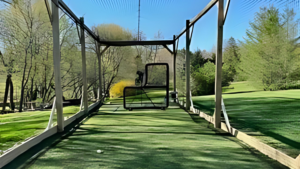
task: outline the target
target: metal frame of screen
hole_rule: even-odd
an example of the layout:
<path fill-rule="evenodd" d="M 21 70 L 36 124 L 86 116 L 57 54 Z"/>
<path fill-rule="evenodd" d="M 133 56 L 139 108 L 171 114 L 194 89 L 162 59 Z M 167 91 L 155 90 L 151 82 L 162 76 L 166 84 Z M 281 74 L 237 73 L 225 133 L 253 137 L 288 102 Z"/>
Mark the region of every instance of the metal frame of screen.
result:
<path fill-rule="evenodd" d="M 145 69 L 146 81 L 144 86 L 129 86 L 124 88 L 123 93 L 123 105 L 125 109 L 163 109 L 168 107 L 169 105 L 169 65 L 166 63 L 150 63 L 145 65 Z M 153 88 L 158 88 L 165 89 L 166 91 L 166 106 L 160 106 L 162 107 L 157 106 L 141 107 L 127 107 L 126 104 L 126 94 L 125 94 L 127 89 L 135 89 L 139 90 L 148 89 L 155 89 Z M 166 78 L 166 86 L 147 86 L 148 78 L 148 67 L 151 66 L 155 66 L 157 65 L 161 65 L 166 66 L 167 71 Z"/>

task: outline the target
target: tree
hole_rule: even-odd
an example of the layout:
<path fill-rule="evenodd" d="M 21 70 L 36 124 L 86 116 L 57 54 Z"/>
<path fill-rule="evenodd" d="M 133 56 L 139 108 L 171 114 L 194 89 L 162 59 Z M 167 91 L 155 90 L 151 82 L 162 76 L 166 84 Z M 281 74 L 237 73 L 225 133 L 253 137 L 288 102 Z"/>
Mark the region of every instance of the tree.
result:
<path fill-rule="evenodd" d="M 227 75 L 222 77 L 228 78 L 227 82 L 228 81 L 233 81 L 235 76 L 237 75 L 237 71 L 238 65 L 240 62 L 240 57 L 239 48 L 236 43 L 235 39 L 232 37 L 227 41 L 227 45 L 224 50 L 223 59 L 223 74 Z"/>
<path fill-rule="evenodd" d="M 40 0 L 36 1 L 26 0 L 14 0 L 10 6 L 0 11 L 0 15 L 3 20 L 2 24 L 4 28 L 0 33 L 0 43 L 4 49 L 1 56 L 2 62 L 6 68 L 6 73 L 13 74 L 13 77 L 17 77 L 21 87 L 21 94 L 19 111 L 22 111 L 23 102 L 25 99 L 29 100 L 36 99 L 38 92 L 43 102 L 50 102 L 55 96 L 54 90 L 55 90 L 53 66 L 52 53 L 52 27 L 47 12 L 44 1 Z M 61 58 L 62 86 L 63 90 L 66 95 L 71 95 L 71 87 L 75 86 L 82 80 L 81 72 L 77 70 L 80 64 L 81 66 L 81 54 L 77 44 L 78 42 L 78 36 L 77 31 L 74 25 L 67 16 L 61 14 L 60 21 L 60 34 Z"/>
<path fill-rule="evenodd" d="M 30 0 L 22 0 L 18 1 L 14 1 L 8 8 L 1 11 L 1 18 L 3 18 L 3 24 L 6 28 L 0 32 L 0 38 L 2 43 L 5 44 L 5 53 L 9 64 L 7 69 L 8 73 L 19 72 L 21 73 L 22 80 L 21 81 L 21 94 L 19 111 L 21 112 L 25 93 L 25 89 L 27 84 L 32 77 L 34 78 L 35 72 L 32 76 L 33 70 L 31 69 L 36 69 L 36 64 L 35 60 L 39 55 L 41 50 L 41 46 L 46 40 L 44 31 L 47 26 L 40 18 L 38 13 Z"/>
<path fill-rule="evenodd" d="M 243 73 L 248 79 L 248 80 L 253 82 L 257 85 L 261 86 L 266 90 L 276 90 L 288 86 L 289 83 L 293 81 L 289 75 L 294 72 L 299 64 L 299 54 L 295 52 L 297 39 L 295 37 L 297 31 L 294 11 L 288 8 L 285 9 L 283 13 L 280 13 L 278 9 L 273 6 L 261 8 L 256 14 L 253 22 L 250 22 L 250 29 L 247 30 L 246 35 L 245 42 L 242 42 L 241 51 L 241 63 L 239 67 L 241 73 Z"/>
<path fill-rule="evenodd" d="M 191 60 L 191 65 L 193 69 L 200 68 L 198 67 L 203 67 L 204 65 L 207 61 L 204 57 L 203 58 L 202 51 L 199 49 L 197 49 L 193 54 Z"/>
<path fill-rule="evenodd" d="M 193 72 L 192 76 L 194 80 L 195 86 L 193 89 L 192 87 L 193 95 L 203 95 L 214 94 L 215 73 L 215 66 L 212 62 L 208 62 L 204 64 L 203 67 L 200 67 Z"/>
<path fill-rule="evenodd" d="M 122 68 L 122 73 L 128 72 L 129 71 L 133 71 L 132 63 L 128 62 L 127 56 L 128 57 L 133 57 L 132 47 L 110 47 L 106 52 L 102 54 L 101 58 L 102 72 L 103 88 L 105 95 L 108 95 L 111 87 L 118 80 L 120 80 L 119 75 L 120 68 Z M 129 40 L 133 39 L 133 37 L 132 32 L 126 29 L 125 29 L 118 25 L 114 24 L 102 24 L 94 27 L 93 26 L 93 30 L 101 39 L 106 40 Z M 97 51 L 96 54 L 99 55 L 104 48 L 102 47 L 97 46 L 97 42 L 96 44 L 94 40 L 91 40 L 92 44 L 90 47 L 92 50 Z M 123 64 L 126 66 L 121 66 Z M 124 61 L 126 62 L 121 62 Z"/>

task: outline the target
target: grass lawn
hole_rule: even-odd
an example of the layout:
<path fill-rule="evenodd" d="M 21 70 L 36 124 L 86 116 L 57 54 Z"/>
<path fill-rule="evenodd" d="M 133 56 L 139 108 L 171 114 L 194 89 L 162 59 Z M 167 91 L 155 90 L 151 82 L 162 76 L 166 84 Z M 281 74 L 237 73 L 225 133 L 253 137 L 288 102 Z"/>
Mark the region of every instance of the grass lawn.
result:
<path fill-rule="evenodd" d="M 248 91 L 246 92 L 253 91 L 261 91 L 261 89 L 258 89 L 249 83 L 249 82 L 244 81 L 242 82 L 235 82 L 233 83 L 229 86 L 223 87 L 222 90 L 223 93 L 234 93 L 243 92 Z"/>
<path fill-rule="evenodd" d="M 227 92 L 222 95 L 224 100 L 225 106 L 232 126 L 253 136 L 259 139 L 263 142 L 295 158 L 300 154 L 300 131 L 299 127 L 300 123 L 300 90 L 265 91 L 260 91 L 250 92 L 246 91 L 245 83 L 233 83 L 233 86 L 236 86 L 235 89 L 240 89 L 237 91 L 231 90 L 232 93 Z M 201 96 L 193 97 L 194 106 L 206 113 L 212 115 L 214 111 L 214 95 L 209 96 Z"/>
<path fill-rule="evenodd" d="M 25 164 L 24 168 L 45 168 L 49 169 L 62 168 L 85 168 L 89 169 L 100 168 L 127 168 L 131 169 L 146 168 L 167 168 L 171 169 L 178 168 L 196 168 L 209 169 L 213 168 L 220 169 L 230 169 L 234 168 L 245 169 L 262 168 L 266 169 L 271 168 L 286 168 L 277 162 L 271 159 L 242 143 L 228 134 L 220 131 L 213 130 L 212 125 L 208 125 L 206 121 L 198 116 L 190 115 L 176 105 L 172 104 L 166 111 L 147 109 L 129 111 L 123 110 L 122 99 L 110 99 L 111 105 L 105 105 L 98 111 L 67 135 L 50 146 L 40 153 L 36 155 Z M 97 150 L 101 150 L 105 153 L 97 153 Z"/>
<path fill-rule="evenodd" d="M 51 110 L 49 111 L 36 111 L 32 112 L 12 113 L 8 114 L 0 115 L 0 150 L 6 150 L 11 147 L 15 144 L 23 141 L 27 138 L 34 136 L 44 131 L 47 126 Z M 79 110 L 79 106 L 70 106 L 64 108 L 64 117 L 69 117 L 78 112 Z M 56 116 L 54 116 L 54 121 L 53 119 L 54 123 L 56 119 Z"/>

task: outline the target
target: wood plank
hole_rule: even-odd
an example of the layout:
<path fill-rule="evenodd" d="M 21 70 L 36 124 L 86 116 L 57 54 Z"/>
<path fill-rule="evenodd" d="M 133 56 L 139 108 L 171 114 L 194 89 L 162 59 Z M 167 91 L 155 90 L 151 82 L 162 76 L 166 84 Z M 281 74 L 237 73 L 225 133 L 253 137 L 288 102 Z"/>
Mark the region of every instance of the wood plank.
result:
<path fill-rule="evenodd" d="M 103 46 L 136 46 L 140 45 L 140 46 L 157 45 L 172 45 L 174 41 L 172 40 L 161 40 L 145 41 L 106 41 L 102 40 L 98 42 Z"/>
<path fill-rule="evenodd" d="M 85 113 L 88 113 L 88 100 L 87 87 L 87 83 L 86 66 L 86 53 L 85 48 L 86 50 L 85 45 L 85 38 L 84 27 L 83 29 L 82 25 L 84 25 L 84 18 L 82 17 L 80 18 L 81 22 L 81 27 L 80 26 L 81 34 L 80 39 L 81 43 L 81 47 L 82 61 L 82 71 L 83 87 L 83 101 L 84 109 Z"/>
<path fill-rule="evenodd" d="M 0 156 L 0 168 L 4 167 L 7 164 L 20 155 L 31 148 L 32 147 L 36 145 L 45 139 L 57 133 L 58 126 L 57 125 L 53 127 L 46 131 L 45 131 L 39 135 L 28 140 L 23 143 L 17 147 L 11 150 Z"/>
<path fill-rule="evenodd" d="M 231 128 L 231 133 L 229 132 L 231 134 L 234 136 L 238 139 L 242 141 L 261 152 L 262 153 L 277 161 L 286 166 L 295 169 L 300 169 L 300 155 L 295 159 L 276 149 L 270 146 L 251 136 L 247 135 L 247 134 L 236 129 L 232 127 Z M 199 116 L 203 118 L 209 122 L 211 122 L 212 116 L 210 116 L 199 110 L 198 111 L 200 112 Z M 228 132 L 228 131 L 227 127 L 225 123 L 221 122 L 221 129 L 227 132 Z"/>
<path fill-rule="evenodd" d="M 191 100 L 190 91 L 190 32 L 189 28 L 190 22 L 189 20 L 186 20 L 186 48 L 185 65 L 185 73 L 186 89 L 186 107 L 185 105 L 186 110 L 190 110 L 191 103 L 190 98 Z"/>
<path fill-rule="evenodd" d="M 192 19 L 188 28 L 189 28 L 193 25 L 208 12 L 218 1 L 219 0 L 211 0 L 201 12 L 199 13 Z M 186 34 L 187 29 L 186 27 L 176 38 L 176 40 L 180 38 L 185 32 Z"/>
<path fill-rule="evenodd" d="M 223 30 L 224 10 L 224 0 L 219 0 L 218 9 L 218 26 L 217 31 L 218 29 L 217 44 L 217 49 L 216 62 L 215 81 L 215 103 L 214 122 L 214 127 L 217 128 L 221 128 L 221 114 L 222 106 L 221 108 L 222 90 L 222 60 L 223 40 Z"/>
<path fill-rule="evenodd" d="M 60 71 L 61 67 L 60 65 L 61 59 L 60 45 L 59 24 L 59 12 L 58 7 L 54 4 L 58 4 L 58 0 L 52 0 L 52 18 L 53 42 L 53 56 L 54 74 L 55 86 L 56 104 L 57 116 L 58 132 L 63 132 L 64 128 L 63 106 L 62 102 L 64 101 L 62 99 L 63 95 L 61 84 L 61 75 Z"/>

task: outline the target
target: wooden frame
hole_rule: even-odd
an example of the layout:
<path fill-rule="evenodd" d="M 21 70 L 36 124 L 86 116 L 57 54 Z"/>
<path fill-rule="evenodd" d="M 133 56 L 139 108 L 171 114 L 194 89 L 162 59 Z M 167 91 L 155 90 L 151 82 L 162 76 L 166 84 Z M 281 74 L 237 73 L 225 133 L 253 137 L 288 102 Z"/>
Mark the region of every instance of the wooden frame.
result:
<path fill-rule="evenodd" d="M 221 124 L 219 118 L 220 114 L 219 112 L 221 105 L 220 98 L 222 90 L 220 90 L 221 76 L 222 63 L 221 65 L 222 56 L 223 25 L 225 21 L 230 2 L 227 3 L 225 16 L 224 17 L 223 0 L 211 0 L 208 4 L 196 17 L 186 24 L 186 29 L 181 32 L 178 36 L 174 36 L 172 40 L 143 41 L 106 41 L 100 40 L 99 36 L 97 36 L 84 24 L 83 19 L 79 19 L 62 0 L 52 0 L 52 11 L 50 11 L 49 4 L 46 3 L 47 8 L 53 29 L 53 57 L 55 81 L 55 86 L 57 117 L 57 125 L 37 136 L 25 142 L 16 148 L 0 156 L 0 168 L 4 166 L 17 157 L 43 140 L 53 135 L 58 132 L 63 132 L 65 127 L 84 115 L 83 111 L 79 112 L 65 121 L 63 115 L 62 94 L 61 81 L 60 62 L 59 27 L 59 18 L 58 7 L 65 12 L 74 20 L 76 24 L 80 24 L 81 32 L 82 57 L 83 59 L 83 75 L 85 78 L 85 70 L 86 66 L 85 59 L 85 53 L 84 30 L 94 39 L 99 43 L 99 49 L 101 45 L 108 46 L 100 53 L 100 57 L 109 46 L 124 46 L 147 45 L 161 45 L 167 48 L 170 53 L 173 53 L 166 45 L 173 45 L 174 83 L 174 89 L 176 92 L 176 54 L 177 54 L 175 45 L 177 40 L 185 33 L 187 33 L 187 51 L 191 40 L 189 32 L 189 28 L 191 27 L 215 5 L 219 1 L 218 30 L 218 45 L 216 79 L 216 117 L 214 118 L 215 127 L 220 128 Z M 88 112 L 89 110 L 87 103 L 87 90 L 86 80 L 84 80 L 84 94 L 83 98 L 85 98 L 84 103 L 85 111 Z M 99 72 L 101 77 L 101 62 L 99 62 Z M 187 103 L 186 107 L 189 107 L 190 98 L 187 98 Z M 187 52 L 187 57 L 186 63 L 189 63 L 189 57 Z M 99 79 L 100 84 L 99 89 L 101 94 L 101 79 Z M 189 86 L 189 78 L 187 78 L 187 86 Z M 187 96 L 190 95 L 190 90 L 188 89 Z M 187 68 L 189 69 L 189 64 L 187 64 Z M 94 104 L 89 107 L 96 106 Z M 189 77 L 189 70 L 187 74 Z M 97 104 L 101 104 L 99 101 Z M 298 164 L 300 167 L 300 162 Z"/>

